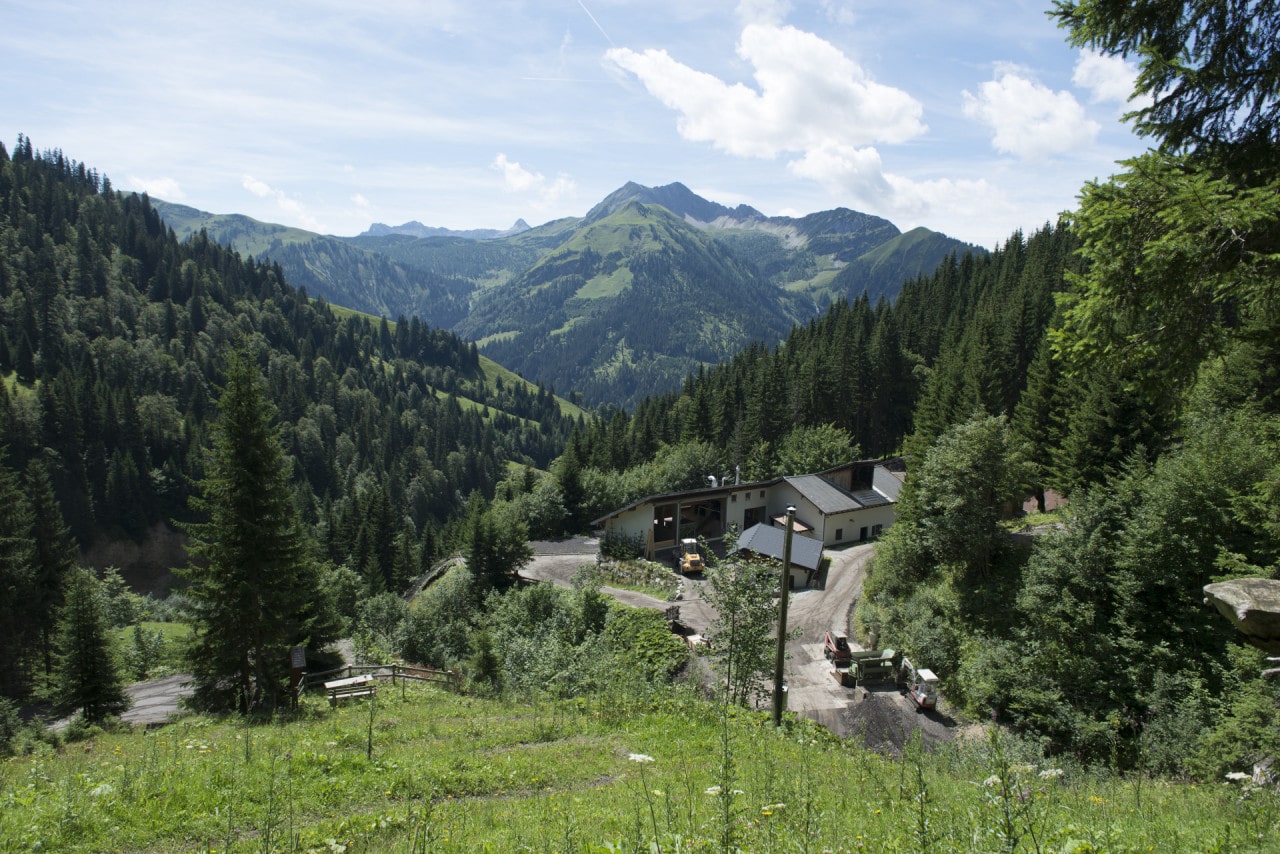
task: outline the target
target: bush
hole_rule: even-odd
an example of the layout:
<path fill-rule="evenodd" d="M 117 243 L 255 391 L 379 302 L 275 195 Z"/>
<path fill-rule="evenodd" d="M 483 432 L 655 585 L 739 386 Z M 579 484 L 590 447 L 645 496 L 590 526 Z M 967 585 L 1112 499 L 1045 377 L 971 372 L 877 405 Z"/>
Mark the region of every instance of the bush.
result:
<path fill-rule="evenodd" d="M 643 534 L 629 535 L 614 529 L 607 529 L 600 540 L 600 551 L 603 556 L 615 560 L 629 560 L 636 559 L 642 556 L 644 551 L 644 538 Z"/>

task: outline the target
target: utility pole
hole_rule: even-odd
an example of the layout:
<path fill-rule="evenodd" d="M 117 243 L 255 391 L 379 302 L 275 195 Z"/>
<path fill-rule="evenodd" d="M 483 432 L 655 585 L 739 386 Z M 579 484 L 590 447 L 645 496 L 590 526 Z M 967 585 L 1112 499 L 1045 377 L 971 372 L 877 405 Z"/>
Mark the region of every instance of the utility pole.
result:
<path fill-rule="evenodd" d="M 786 509 L 786 527 L 784 535 L 783 564 L 780 583 L 779 609 L 773 695 L 773 723 L 775 727 L 781 726 L 781 717 L 784 700 L 783 670 L 785 658 L 785 647 L 787 631 L 787 612 L 790 584 L 790 571 L 792 548 L 792 542 L 796 509 L 795 505 L 789 505 Z"/>

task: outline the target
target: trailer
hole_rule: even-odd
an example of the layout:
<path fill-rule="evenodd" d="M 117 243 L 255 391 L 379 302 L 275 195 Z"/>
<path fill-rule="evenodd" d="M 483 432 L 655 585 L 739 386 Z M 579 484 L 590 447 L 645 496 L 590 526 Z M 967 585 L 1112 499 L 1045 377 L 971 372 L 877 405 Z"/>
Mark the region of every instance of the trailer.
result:
<path fill-rule="evenodd" d="M 892 683 L 897 675 L 897 652 L 891 649 L 851 652 L 850 671 L 854 676 L 857 685 Z"/>

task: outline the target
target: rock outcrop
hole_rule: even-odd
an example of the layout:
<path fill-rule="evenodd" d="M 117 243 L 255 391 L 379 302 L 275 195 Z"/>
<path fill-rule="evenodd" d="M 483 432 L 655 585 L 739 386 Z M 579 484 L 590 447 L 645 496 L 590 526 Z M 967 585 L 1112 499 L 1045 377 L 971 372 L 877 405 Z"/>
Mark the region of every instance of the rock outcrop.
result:
<path fill-rule="evenodd" d="M 1280 580 L 1246 578 L 1210 584 L 1203 587 L 1206 603 L 1211 604 L 1239 630 L 1249 642 L 1273 655 L 1280 655 Z"/>

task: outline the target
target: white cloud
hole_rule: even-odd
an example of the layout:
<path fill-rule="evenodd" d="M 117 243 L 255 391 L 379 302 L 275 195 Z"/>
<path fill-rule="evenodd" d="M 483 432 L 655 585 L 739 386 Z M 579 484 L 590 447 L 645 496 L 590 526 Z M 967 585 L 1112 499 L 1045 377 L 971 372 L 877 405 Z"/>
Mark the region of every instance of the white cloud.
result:
<path fill-rule="evenodd" d="M 1083 48 L 1075 65 L 1072 81 L 1075 85 L 1089 90 L 1091 102 L 1110 102 L 1125 103 L 1133 92 L 1138 72 L 1136 65 L 1119 56 L 1110 56 L 1097 53 Z"/>
<path fill-rule="evenodd" d="M 360 193 L 356 193 L 351 197 L 351 201 L 358 207 L 362 209 L 368 208 L 370 204 L 367 198 Z"/>
<path fill-rule="evenodd" d="M 863 69 L 830 43 L 813 34 L 789 27 L 752 24 L 743 29 L 737 54 L 754 66 L 758 89 L 728 83 L 672 59 L 665 51 L 652 49 L 640 53 L 627 49 L 608 50 L 605 58 L 637 76 L 653 96 L 678 113 L 677 130 L 689 141 L 707 142 L 731 155 L 772 159 L 787 151 L 806 155 L 836 146 L 903 142 L 924 133 L 921 104 L 904 91 L 873 82 Z"/>
<path fill-rule="evenodd" d="M 786 0 L 739 0 L 736 12 L 740 20 L 745 24 L 760 24 L 777 25 L 782 22 L 791 9 L 791 4 Z"/>
<path fill-rule="evenodd" d="M 174 202 L 185 200 L 187 196 L 182 190 L 177 180 L 167 177 L 146 179 L 131 175 L 128 180 L 130 186 L 146 193 L 151 197 Z"/>
<path fill-rule="evenodd" d="M 963 108 L 965 115 L 986 125 L 994 131 L 992 143 L 997 150 L 1025 160 L 1037 160 L 1072 151 L 1093 144 L 1101 125 L 1086 117 L 1084 109 L 1070 92 L 1062 91 L 1055 92 L 1038 82 L 1023 76 L 1016 70 L 1007 68 L 999 72 L 998 78 L 981 84 L 977 95 L 963 91 Z"/>
<path fill-rule="evenodd" d="M 535 207 L 542 209 L 554 205 L 563 197 L 575 191 L 577 186 L 569 176 L 562 174 L 557 176 L 554 181 L 549 181 L 542 173 L 528 170 L 518 162 L 508 159 L 504 153 L 499 153 L 491 163 L 491 168 L 502 173 L 505 187 L 509 192 L 532 194 L 536 196 Z"/>
<path fill-rule="evenodd" d="M 950 222 L 979 219 L 992 214 L 993 200 L 999 194 L 987 180 L 963 180 L 937 179 L 920 181 L 884 171 L 878 151 L 873 146 L 859 149 L 849 146 L 834 146 L 809 152 L 802 158 L 787 165 L 792 174 L 817 181 L 834 195 L 852 199 L 868 211 L 887 217 L 918 221 L 926 220 Z"/>
<path fill-rule="evenodd" d="M 325 231 L 323 226 L 307 209 L 303 204 L 294 199 L 289 198 L 284 191 L 275 189 L 266 183 L 249 175 L 244 175 L 242 179 L 242 186 L 257 197 L 274 199 L 278 209 L 292 216 L 293 220 L 307 230 L 321 232 Z"/>

